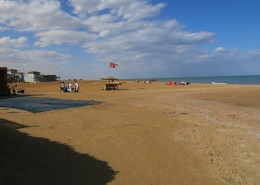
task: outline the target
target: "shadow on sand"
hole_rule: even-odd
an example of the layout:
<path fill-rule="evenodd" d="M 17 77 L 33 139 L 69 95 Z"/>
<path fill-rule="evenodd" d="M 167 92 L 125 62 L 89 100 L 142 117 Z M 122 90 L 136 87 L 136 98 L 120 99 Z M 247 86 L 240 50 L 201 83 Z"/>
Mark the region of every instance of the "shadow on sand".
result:
<path fill-rule="evenodd" d="M 19 132 L 17 129 L 21 128 L 25 128 L 25 126 L 6 120 L 0 118 L 0 184 L 3 185 L 102 185 L 106 184 L 114 179 L 117 172 L 114 171 L 106 162 L 98 160 L 91 156 L 75 152 L 70 146 L 42 138 L 32 137 L 27 134 Z"/>

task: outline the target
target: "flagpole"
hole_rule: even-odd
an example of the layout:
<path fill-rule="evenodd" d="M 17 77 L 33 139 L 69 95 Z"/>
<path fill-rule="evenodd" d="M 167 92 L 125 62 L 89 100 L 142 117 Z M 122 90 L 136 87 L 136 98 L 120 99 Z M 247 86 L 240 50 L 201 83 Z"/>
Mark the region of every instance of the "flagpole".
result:
<path fill-rule="evenodd" d="M 110 77 L 110 73 L 111 71 L 110 66 L 111 60 L 109 60 L 109 70 L 108 77 Z"/>

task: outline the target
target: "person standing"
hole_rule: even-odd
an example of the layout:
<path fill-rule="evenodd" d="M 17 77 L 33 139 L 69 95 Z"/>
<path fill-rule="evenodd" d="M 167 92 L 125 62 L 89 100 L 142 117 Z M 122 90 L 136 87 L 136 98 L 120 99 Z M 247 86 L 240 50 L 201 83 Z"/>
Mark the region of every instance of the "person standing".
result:
<path fill-rule="evenodd" d="M 65 89 L 65 83 L 63 82 L 61 82 L 60 87 L 60 92 L 63 91 L 64 93 Z"/>
<path fill-rule="evenodd" d="M 76 80 L 75 85 L 75 91 L 73 92 L 79 92 L 79 84 Z"/>

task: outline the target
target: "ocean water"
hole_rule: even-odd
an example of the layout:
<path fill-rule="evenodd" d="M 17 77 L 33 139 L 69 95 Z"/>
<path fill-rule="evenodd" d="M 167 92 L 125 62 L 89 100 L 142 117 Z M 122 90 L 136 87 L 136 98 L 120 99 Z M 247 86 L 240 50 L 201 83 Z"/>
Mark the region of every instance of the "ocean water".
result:
<path fill-rule="evenodd" d="M 197 83 L 201 83 L 208 84 L 214 82 L 222 83 L 225 82 L 229 84 L 247 84 L 260 85 L 260 75 L 251 75 L 247 76 L 220 76 L 202 77 L 180 77 L 162 78 L 151 78 L 154 80 L 158 80 L 158 82 L 168 82 L 172 81 L 179 82 L 185 81 L 183 82 Z M 149 80 L 147 79 L 142 79 L 145 80 Z"/>

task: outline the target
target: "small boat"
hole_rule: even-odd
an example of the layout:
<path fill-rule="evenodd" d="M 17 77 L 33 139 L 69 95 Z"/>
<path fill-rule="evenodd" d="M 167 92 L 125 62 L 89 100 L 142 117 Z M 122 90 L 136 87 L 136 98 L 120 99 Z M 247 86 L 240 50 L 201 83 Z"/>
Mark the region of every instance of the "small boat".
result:
<path fill-rule="evenodd" d="M 221 85 L 226 85 L 228 83 L 226 82 L 212 82 L 212 84 Z"/>

